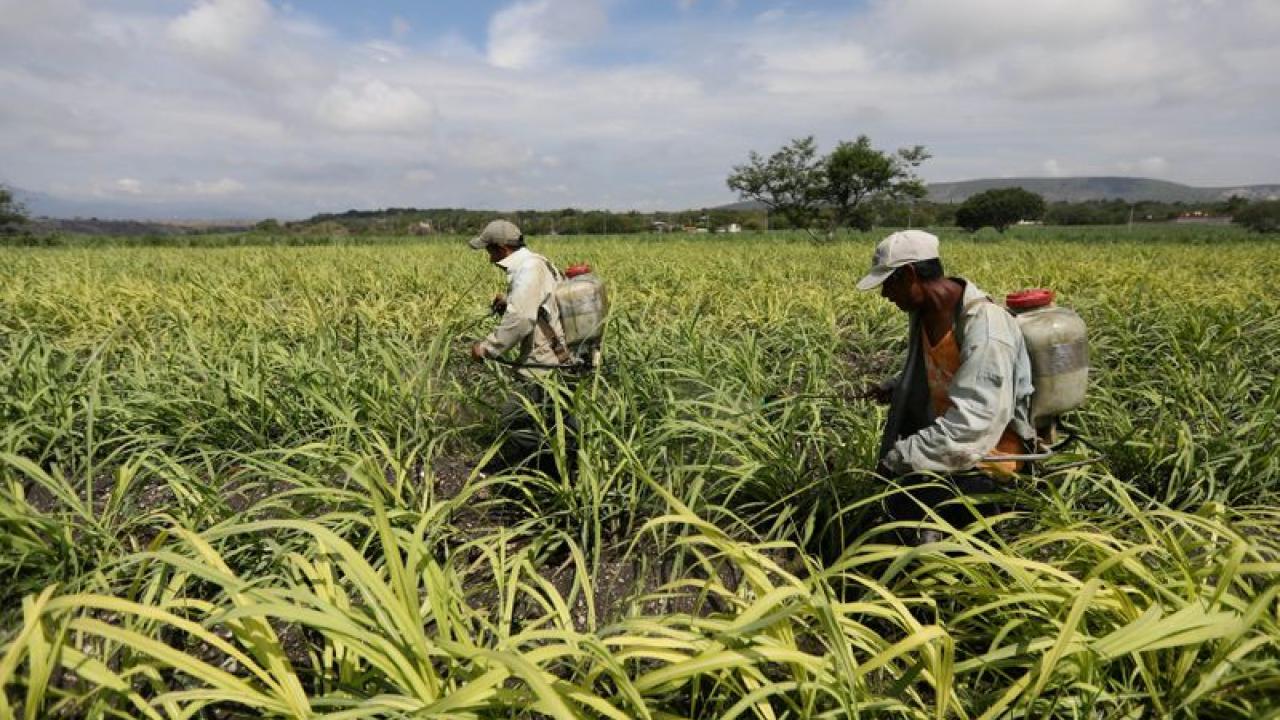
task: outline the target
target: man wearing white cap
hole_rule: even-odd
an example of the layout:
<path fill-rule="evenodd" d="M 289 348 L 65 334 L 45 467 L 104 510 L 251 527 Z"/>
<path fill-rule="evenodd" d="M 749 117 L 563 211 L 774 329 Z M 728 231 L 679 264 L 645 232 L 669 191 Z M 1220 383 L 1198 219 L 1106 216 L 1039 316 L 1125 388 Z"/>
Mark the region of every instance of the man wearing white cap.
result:
<path fill-rule="evenodd" d="M 1021 332 L 1014 318 L 967 279 L 944 276 L 936 236 L 916 229 L 889 234 L 876 248 L 870 272 L 857 284 L 858 290 L 875 290 L 910 316 L 908 355 L 902 374 L 878 387 L 873 395 L 891 405 L 879 448 L 880 473 L 890 477 L 929 473 L 947 476 L 950 489 L 935 484 L 913 488 L 909 494 L 898 493 L 888 503 L 889 514 L 900 521 L 924 518 L 924 507 L 936 508 L 957 491 L 970 496 L 995 490 L 993 479 L 1019 470 L 1016 462 L 983 462 L 989 456 L 1022 453 L 1035 434 L 1029 418 L 1032 389 L 1030 362 Z M 965 524 L 964 509 L 953 503 L 936 511 L 951 522 Z"/>

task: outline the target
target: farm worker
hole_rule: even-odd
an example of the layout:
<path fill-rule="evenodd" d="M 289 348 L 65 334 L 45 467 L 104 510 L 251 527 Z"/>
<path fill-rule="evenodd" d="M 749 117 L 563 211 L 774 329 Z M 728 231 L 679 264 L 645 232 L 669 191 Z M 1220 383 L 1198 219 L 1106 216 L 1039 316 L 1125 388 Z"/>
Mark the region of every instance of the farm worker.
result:
<path fill-rule="evenodd" d="M 546 377 L 561 361 L 564 351 L 558 306 L 554 295 L 559 274 L 547 259 L 526 247 L 523 235 L 516 225 L 506 220 L 493 220 L 468 244 L 473 249 L 487 251 L 489 260 L 507 274 L 507 292 L 494 298 L 492 307 L 501 318 L 497 327 L 484 339 L 473 344 L 469 353 L 474 361 L 496 359 L 513 349 L 517 351 L 511 365 L 515 367 L 516 385 L 499 409 L 502 444 L 494 466 L 511 467 L 533 458 L 538 462 L 546 461 L 540 427 L 550 424 L 543 419 L 554 418 Z M 530 416 L 525 399 L 539 410 L 540 417 Z M 565 413 L 561 413 L 572 430 L 575 422 Z M 565 433 L 571 441 L 575 433 Z"/>
<path fill-rule="evenodd" d="M 1035 436 L 1030 419 L 1032 388 L 1030 360 L 1016 319 L 968 280 L 944 275 L 936 236 L 918 229 L 892 233 L 876 246 L 871 271 L 856 285 L 862 291 L 880 288 L 880 294 L 910 316 L 908 353 L 903 373 L 869 391 L 879 401 L 891 405 L 879 447 L 880 473 L 887 477 L 905 477 L 909 492 L 893 494 L 886 507 L 893 520 L 918 520 L 926 516 L 922 506 L 931 507 L 952 524 L 966 525 L 965 508 L 956 502 L 937 508 L 956 493 L 974 496 L 995 491 L 998 479 L 1019 470 L 1016 462 L 982 462 L 988 456 L 1023 453 Z M 941 485 L 923 472 L 944 476 Z"/>
<path fill-rule="evenodd" d="M 496 220 L 489 223 L 479 235 L 469 241 L 470 248 L 487 251 L 490 261 L 506 272 L 508 284 L 507 293 L 494 298 L 493 309 L 501 315 L 499 326 L 483 340 L 475 343 L 471 349 L 472 358 L 478 361 L 501 356 L 513 348 L 518 348 L 515 363 L 523 374 L 544 372 L 560 364 L 563 332 L 560 326 L 559 311 L 554 295 L 558 277 L 550 261 L 526 247 L 523 235 L 516 225 L 506 220 Z"/>

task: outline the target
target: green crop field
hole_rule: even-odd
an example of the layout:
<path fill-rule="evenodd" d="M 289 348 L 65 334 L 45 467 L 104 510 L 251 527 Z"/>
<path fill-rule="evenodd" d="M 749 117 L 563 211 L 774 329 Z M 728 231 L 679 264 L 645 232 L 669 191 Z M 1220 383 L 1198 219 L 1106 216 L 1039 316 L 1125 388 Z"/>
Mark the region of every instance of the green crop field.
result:
<path fill-rule="evenodd" d="M 903 547 L 877 514 L 891 487 L 871 474 L 883 409 L 854 395 L 896 368 L 906 336 L 905 316 L 877 296 L 853 291 L 882 232 L 820 246 L 781 236 L 534 238 L 532 244 L 561 265 L 588 260 L 609 284 L 613 304 L 603 373 L 559 386 L 555 407 L 578 417 L 578 453 L 568 457 L 560 425 L 546 428 L 560 465 L 577 469 L 573 483 L 538 474 L 484 476 L 474 469 L 490 454 L 505 371 L 467 361 L 468 343 L 488 329 L 487 304 L 503 276 L 457 238 L 353 246 L 0 249 L 0 718 L 185 718 L 1221 718 L 1280 717 L 1280 290 L 1280 246 L 1231 228 L 1016 230 L 1004 239 L 943 232 L 943 261 L 997 296 L 1028 286 L 1050 286 L 1088 322 L 1093 366 L 1088 404 L 1070 420 L 1091 444 L 1009 484 L 1005 511 L 921 547 Z M 1102 463 L 1054 469 L 1100 452 Z"/>

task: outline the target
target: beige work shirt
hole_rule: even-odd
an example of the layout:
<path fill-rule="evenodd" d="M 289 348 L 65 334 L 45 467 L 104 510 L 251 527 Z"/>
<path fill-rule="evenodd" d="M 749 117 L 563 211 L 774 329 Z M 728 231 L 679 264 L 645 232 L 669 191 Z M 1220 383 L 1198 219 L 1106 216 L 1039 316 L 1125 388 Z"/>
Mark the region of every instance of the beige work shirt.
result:
<path fill-rule="evenodd" d="M 554 295 L 558 278 L 548 260 L 526 248 L 520 248 L 497 263 L 507 274 L 507 307 L 498 326 L 481 344 L 488 357 L 499 357 L 513 348 L 518 348 L 514 363 L 555 366 L 560 364 L 552 345 L 552 340 L 537 323 L 539 311 L 544 312 L 553 331 L 563 337 L 558 308 Z"/>

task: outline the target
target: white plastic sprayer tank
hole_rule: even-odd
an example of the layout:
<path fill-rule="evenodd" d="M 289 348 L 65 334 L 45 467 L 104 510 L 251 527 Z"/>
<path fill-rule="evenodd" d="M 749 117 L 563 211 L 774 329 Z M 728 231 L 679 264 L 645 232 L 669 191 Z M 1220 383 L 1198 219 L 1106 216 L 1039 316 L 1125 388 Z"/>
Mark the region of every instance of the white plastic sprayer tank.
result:
<path fill-rule="evenodd" d="M 575 265 L 566 270 L 566 280 L 558 285 L 555 293 L 566 344 L 575 355 L 598 364 L 600 347 L 602 343 L 605 321 L 608 310 L 608 298 L 604 283 L 585 265 Z"/>
<path fill-rule="evenodd" d="M 1032 404 L 1032 422 L 1039 430 L 1051 429 L 1060 414 L 1080 407 L 1085 400 L 1089 362 L 1086 325 L 1073 310 L 1055 305 L 1053 291 L 1045 289 L 1034 289 L 1011 294 L 1006 299 L 1006 305 L 1015 316 L 1023 333 L 1031 363 L 1034 389 Z"/>

